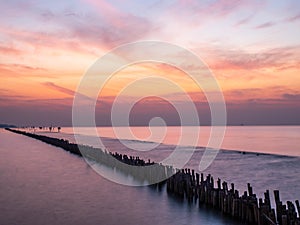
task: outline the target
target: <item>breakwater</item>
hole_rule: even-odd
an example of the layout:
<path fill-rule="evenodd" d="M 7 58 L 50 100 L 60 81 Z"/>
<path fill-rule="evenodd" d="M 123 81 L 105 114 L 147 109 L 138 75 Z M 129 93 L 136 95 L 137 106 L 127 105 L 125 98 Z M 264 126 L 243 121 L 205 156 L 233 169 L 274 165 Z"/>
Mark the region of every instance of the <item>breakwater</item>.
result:
<path fill-rule="evenodd" d="M 211 208 L 242 222 L 242 224 L 299 224 L 299 206 L 298 200 L 294 203 L 288 201 L 286 206 L 280 200 L 279 195 L 279 191 L 274 191 L 276 204 L 276 208 L 272 210 L 270 202 L 270 194 L 268 190 L 262 199 L 257 198 L 252 189 L 249 183 L 247 192 L 240 194 L 238 190 L 235 190 L 234 185 L 223 182 L 220 179 L 214 180 L 211 175 L 204 176 L 203 174 L 199 174 L 192 170 L 186 169 L 182 170 L 178 170 L 148 161 L 135 157 L 114 153 L 110 153 L 93 147 L 82 145 L 77 145 L 64 140 L 10 129 L 13 132 L 25 135 L 64 149 L 77 155 L 87 157 L 105 165 L 115 168 L 142 181 L 144 180 L 149 182 L 154 181 L 156 176 L 164 177 L 170 175 L 165 181 L 167 190 L 170 196 L 175 196 L 184 200 L 203 207 Z M 126 165 L 130 165 L 129 168 L 137 168 L 130 171 Z"/>

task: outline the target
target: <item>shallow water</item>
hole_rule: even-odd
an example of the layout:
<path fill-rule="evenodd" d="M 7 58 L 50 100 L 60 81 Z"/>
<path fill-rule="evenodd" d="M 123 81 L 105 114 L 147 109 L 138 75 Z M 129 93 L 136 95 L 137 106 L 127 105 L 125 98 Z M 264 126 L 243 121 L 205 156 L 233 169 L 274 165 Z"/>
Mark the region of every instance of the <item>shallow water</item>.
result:
<path fill-rule="evenodd" d="M 0 196 L 0 218 L 1 224 L 18 224 L 29 225 L 42 224 L 46 225 L 61 224 L 67 225 L 86 224 L 158 224 L 206 224 L 217 225 L 236 224 L 231 220 L 223 217 L 218 213 L 192 205 L 184 204 L 173 198 L 168 197 L 165 191 L 154 190 L 148 187 L 131 187 L 115 184 L 103 178 L 94 172 L 81 158 L 66 152 L 61 149 L 21 135 L 11 133 L 0 129 L 0 185 L 1 189 Z"/>

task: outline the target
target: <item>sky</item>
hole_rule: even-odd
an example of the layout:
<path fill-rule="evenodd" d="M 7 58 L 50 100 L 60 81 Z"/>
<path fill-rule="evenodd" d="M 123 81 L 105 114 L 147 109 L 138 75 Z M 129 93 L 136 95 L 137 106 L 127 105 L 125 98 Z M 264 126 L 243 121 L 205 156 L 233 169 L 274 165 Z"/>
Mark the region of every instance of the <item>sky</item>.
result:
<path fill-rule="evenodd" d="M 36 0 L 15 0 L 7 1 L 1 0 L 0 31 L 0 123 L 8 123 L 22 126 L 36 125 L 72 126 L 72 106 L 75 92 L 83 76 L 99 58 L 118 46 L 137 41 L 152 40 L 168 42 L 182 47 L 196 54 L 207 66 L 217 81 L 224 96 L 227 112 L 228 125 L 300 125 L 300 2 L 289 0 L 221 0 L 135 1 L 115 0 L 111 1 L 89 0 L 52 1 Z M 121 98 L 120 103 L 125 105 L 142 96 L 150 95 L 141 99 L 131 110 L 130 125 L 147 125 L 152 117 L 163 117 L 168 125 L 180 125 L 180 117 L 169 100 L 185 105 L 184 94 L 190 96 L 197 108 L 201 124 L 209 125 L 211 116 L 207 101 L 203 92 L 188 75 L 178 68 L 162 63 L 152 63 L 146 62 L 128 66 L 116 73 L 99 94 L 95 117 L 98 126 L 111 125 L 110 116 L 112 104 L 122 89 L 135 80 L 149 76 L 164 78 L 177 84 L 182 88 L 181 92 L 169 85 L 155 79 L 133 85 Z"/>

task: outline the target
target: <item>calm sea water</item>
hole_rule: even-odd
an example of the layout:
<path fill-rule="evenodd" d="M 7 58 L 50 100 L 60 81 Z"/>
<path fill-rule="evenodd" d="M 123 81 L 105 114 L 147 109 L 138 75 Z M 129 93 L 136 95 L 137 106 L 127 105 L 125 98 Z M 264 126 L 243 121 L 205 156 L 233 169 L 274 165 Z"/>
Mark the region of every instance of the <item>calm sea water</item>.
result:
<path fill-rule="evenodd" d="M 1 153 L 0 162 L 0 224 L 126 224 L 217 224 L 234 224 L 234 222 L 225 218 L 218 214 L 193 205 L 184 204 L 168 196 L 165 190 L 160 191 L 145 187 L 132 187 L 120 185 L 109 181 L 100 176 L 80 158 L 62 150 L 33 139 L 5 131 L 0 129 L 0 149 Z M 282 201 L 300 199 L 300 161 L 299 142 L 300 126 L 291 127 L 228 127 L 226 133 L 222 147 L 230 150 L 221 150 L 214 161 L 203 173 L 210 173 L 214 176 L 235 184 L 237 189 L 241 191 L 246 190 L 248 182 L 252 184 L 255 193 L 262 198 L 264 190 L 269 189 L 271 193 L 275 189 L 279 189 Z M 97 129 L 105 146 L 109 151 L 141 156 L 145 159 L 149 158 L 158 163 L 172 153 L 180 136 L 180 127 L 169 127 L 165 136 L 162 140 L 163 144 L 157 145 L 154 141 L 159 141 L 163 128 L 155 127 L 151 131 L 145 127 L 136 127 L 131 129 L 136 138 L 126 133 L 126 128 L 119 128 L 118 133 L 123 142 L 115 138 L 112 128 L 101 128 Z M 63 128 L 61 133 L 44 131 L 35 131 L 41 134 L 69 140 L 75 142 L 72 128 Z M 203 147 L 198 147 L 185 167 L 197 169 L 204 151 Z M 81 133 L 86 139 L 87 143 L 97 147 L 98 143 L 97 138 L 91 136 L 91 128 L 83 128 Z M 209 136 L 209 127 L 201 127 L 200 141 L 196 142 L 198 146 L 205 146 Z M 190 150 L 188 137 L 180 147 L 181 151 L 186 152 Z M 155 147 L 152 151 L 138 151 L 127 148 L 124 144 L 132 146 L 137 149 L 145 149 Z M 252 152 L 262 152 L 257 154 Z"/>
<path fill-rule="evenodd" d="M 194 205 L 183 204 L 168 196 L 165 191 L 154 190 L 148 187 L 133 187 L 118 185 L 107 180 L 98 175 L 87 165 L 83 159 L 52 146 L 24 136 L 11 133 L 0 129 L 0 185 L 1 189 L 0 196 L 0 224 L 6 225 L 11 224 L 33 225 L 37 224 L 52 225 L 56 224 L 75 225 L 103 224 L 108 225 L 125 224 L 162 224 L 166 225 L 193 224 L 223 225 L 236 224 L 231 220 L 224 218 L 215 212 L 209 211 L 203 208 L 200 209 Z M 57 134 L 63 136 L 69 136 L 64 134 Z"/>

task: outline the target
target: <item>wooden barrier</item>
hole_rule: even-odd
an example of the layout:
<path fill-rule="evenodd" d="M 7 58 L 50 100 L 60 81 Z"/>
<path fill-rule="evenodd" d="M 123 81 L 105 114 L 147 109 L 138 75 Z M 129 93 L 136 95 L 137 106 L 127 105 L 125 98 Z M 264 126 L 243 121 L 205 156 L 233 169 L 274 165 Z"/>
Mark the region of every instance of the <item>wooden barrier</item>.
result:
<path fill-rule="evenodd" d="M 221 179 L 217 178 L 217 186 L 215 187 L 214 179 L 209 173 L 204 180 L 204 173 L 198 174 L 194 170 L 186 169 L 177 170 L 172 167 L 154 163 L 149 160 L 147 162 L 137 157 L 124 155 L 117 153 L 112 153 L 96 148 L 89 146 L 70 143 L 66 140 L 49 137 L 12 129 L 6 127 L 6 130 L 31 137 L 52 145 L 63 148 L 63 149 L 79 156 L 83 156 L 89 158 L 107 166 L 112 167 L 132 176 L 136 179 L 142 181 L 146 181 L 152 184 L 156 179 L 161 181 L 155 185 L 161 187 L 165 182 L 167 191 L 170 195 L 185 199 L 189 202 L 198 202 L 199 206 L 204 206 L 213 208 L 234 219 L 240 221 L 244 224 L 263 225 L 300 225 L 300 207 L 298 199 L 295 201 L 295 205 L 289 201 L 284 206 L 280 200 L 279 190 L 275 190 L 274 193 L 276 207 L 274 210 L 271 206 L 269 189 L 264 194 L 264 199 L 259 198 L 254 194 L 253 189 L 250 183 L 247 184 L 247 190 L 240 196 L 233 183 L 230 184 L 231 190 L 228 189 L 228 185 L 225 181 L 221 183 Z"/>

